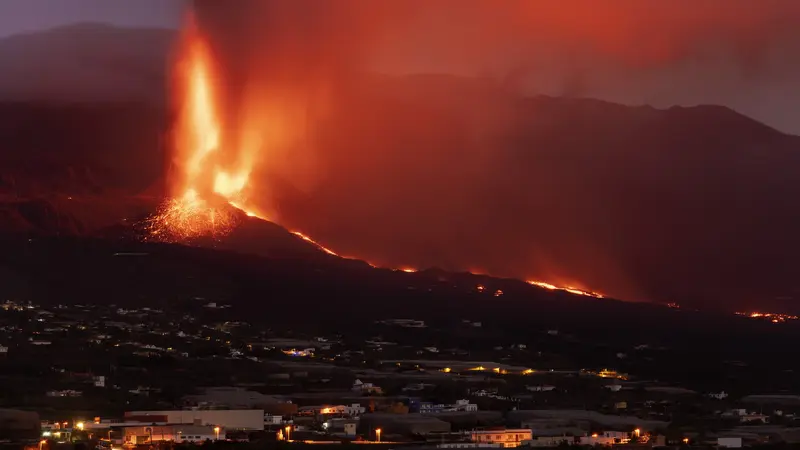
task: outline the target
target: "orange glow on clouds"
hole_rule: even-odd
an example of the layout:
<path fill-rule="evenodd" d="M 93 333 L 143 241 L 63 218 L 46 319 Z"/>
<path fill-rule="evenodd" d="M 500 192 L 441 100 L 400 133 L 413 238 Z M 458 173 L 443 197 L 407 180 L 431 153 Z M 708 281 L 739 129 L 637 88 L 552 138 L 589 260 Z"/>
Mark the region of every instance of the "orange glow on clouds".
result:
<path fill-rule="evenodd" d="M 179 117 L 174 130 L 174 164 L 178 172 L 171 182 L 172 196 L 148 222 L 151 237 L 158 240 L 181 242 L 204 236 L 222 237 L 231 232 L 238 224 L 237 210 L 243 211 L 246 216 L 276 222 L 277 215 L 262 213 L 262 206 L 270 200 L 248 198 L 254 192 L 251 175 L 255 169 L 255 163 L 269 165 L 273 158 L 278 158 L 282 150 L 298 138 L 297 127 L 291 126 L 293 114 L 298 109 L 296 105 L 284 109 L 288 97 L 276 99 L 276 105 L 247 104 L 242 108 L 241 125 L 233 138 L 225 136 L 223 130 L 238 127 L 224 127 L 220 114 L 220 92 L 216 89 L 218 81 L 214 69 L 215 61 L 210 47 L 191 19 L 184 31 L 180 55 L 176 67 L 176 99 L 179 104 Z M 603 295 L 569 286 L 561 286 L 539 281 L 528 281 L 532 285 L 551 290 L 562 290 L 578 295 L 599 297 Z M 292 234 L 331 256 L 353 259 L 340 254 L 301 232 L 294 230 Z M 414 274 L 418 269 L 411 267 L 401 267 L 393 270 Z M 503 293 L 498 290 L 492 295 L 499 296 Z M 257 208 L 252 200 L 259 200 Z"/>

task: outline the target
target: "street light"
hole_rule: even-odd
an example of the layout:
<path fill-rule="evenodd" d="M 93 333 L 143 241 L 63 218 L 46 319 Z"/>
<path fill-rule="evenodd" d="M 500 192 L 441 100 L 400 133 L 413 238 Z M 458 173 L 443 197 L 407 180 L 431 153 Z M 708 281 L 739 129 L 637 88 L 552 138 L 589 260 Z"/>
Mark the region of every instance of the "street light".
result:
<path fill-rule="evenodd" d="M 378 429 L 375 429 L 376 437 L 376 441 L 379 442 L 381 441 L 381 431 L 383 431 L 379 428 L 376 428 Z"/>
<path fill-rule="evenodd" d="M 220 428 L 219 426 L 215 426 L 214 429 L 215 435 L 215 439 L 218 440 L 219 440 Z"/>
<path fill-rule="evenodd" d="M 287 441 L 290 441 L 291 430 L 291 426 L 289 425 L 288 424 L 285 428 L 286 438 Z"/>
<path fill-rule="evenodd" d="M 43 439 L 41 440 L 40 441 L 38 446 L 39 450 L 42 450 L 43 446 L 46 442 L 47 441 Z"/>
<path fill-rule="evenodd" d="M 76 425 L 77 429 L 81 431 L 83 431 L 85 427 L 85 423 L 83 422 L 78 422 Z"/>

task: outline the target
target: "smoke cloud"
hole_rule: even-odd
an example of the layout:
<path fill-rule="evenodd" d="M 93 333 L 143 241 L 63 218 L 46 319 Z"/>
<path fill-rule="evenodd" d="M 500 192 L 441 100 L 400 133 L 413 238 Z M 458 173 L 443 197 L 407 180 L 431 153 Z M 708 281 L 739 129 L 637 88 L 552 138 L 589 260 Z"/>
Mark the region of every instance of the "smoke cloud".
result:
<path fill-rule="evenodd" d="M 637 201 L 615 201 L 620 192 L 608 167 L 625 160 L 592 147 L 591 137 L 559 126 L 586 119 L 559 115 L 563 104 L 521 104 L 519 95 L 544 93 L 569 97 L 600 97 L 636 104 L 723 103 L 763 113 L 757 101 L 769 89 L 793 83 L 800 63 L 789 57 L 800 22 L 800 2 L 793 0 L 621 0 L 602 3 L 590 0 L 240 0 L 233 2 L 194 0 L 194 8 L 200 28 L 209 37 L 216 56 L 229 149 L 240 145 L 241 127 L 268 130 L 268 142 L 259 150 L 250 195 L 282 223 L 304 231 L 334 248 L 380 264 L 480 271 L 501 275 L 536 278 L 577 285 L 633 299 L 653 297 L 651 287 L 641 279 L 643 242 L 654 252 L 672 245 L 654 243 L 650 232 L 661 232 L 626 208 Z"/>
<path fill-rule="evenodd" d="M 207 29 L 212 32 L 220 43 L 225 42 L 229 66 L 239 73 L 265 63 L 282 74 L 300 73 L 352 64 L 383 64 L 402 71 L 432 71 L 428 65 L 474 70 L 491 63 L 513 64 L 549 53 L 570 57 L 606 59 L 631 67 L 656 67 L 691 58 L 708 57 L 710 52 L 729 52 L 738 63 L 757 74 L 773 44 L 783 44 L 800 19 L 800 5 L 790 0 L 764 0 L 756 3 L 743 0 L 676 0 L 669 2 L 654 0 L 623 0 L 600 5 L 590 0 L 568 0 L 560 2 L 541 0 L 510 0 L 499 3 L 488 0 L 389 0 L 377 3 L 364 0 L 302 0 L 293 2 L 246 0 L 233 5 L 211 0 L 195 0 L 195 6 Z"/>

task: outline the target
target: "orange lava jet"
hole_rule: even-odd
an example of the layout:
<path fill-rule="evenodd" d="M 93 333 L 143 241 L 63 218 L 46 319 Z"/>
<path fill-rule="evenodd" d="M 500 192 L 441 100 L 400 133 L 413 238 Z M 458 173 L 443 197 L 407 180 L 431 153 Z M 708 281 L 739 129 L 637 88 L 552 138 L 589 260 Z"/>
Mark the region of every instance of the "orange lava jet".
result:
<path fill-rule="evenodd" d="M 222 139 L 222 125 L 216 105 L 213 64 L 210 48 L 197 29 L 194 20 L 190 19 L 181 44 L 181 57 L 176 65 L 177 81 L 180 106 L 178 120 L 174 132 L 175 163 L 179 178 L 173 180 L 172 197 L 162 205 L 157 214 L 147 220 L 147 228 L 151 238 L 164 241 L 179 242 L 205 236 L 220 237 L 229 233 L 237 224 L 237 214 L 233 208 L 242 209 L 237 202 L 243 202 L 243 191 L 247 184 L 250 167 L 246 167 L 234 172 L 227 170 L 219 156 Z"/>
<path fill-rule="evenodd" d="M 214 59 L 210 47 L 191 17 L 184 31 L 179 59 L 176 65 L 176 93 L 180 104 L 178 121 L 174 130 L 174 163 L 178 177 L 172 181 L 172 197 L 161 206 L 158 213 L 145 222 L 150 239 L 169 242 L 185 242 L 202 237 L 220 238 L 230 233 L 239 223 L 242 212 L 247 216 L 275 222 L 273 218 L 260 213 L 246 195 L 254 162 L 267 143 L 280 143 L 281 133 L 277 129 L 259 130 L 245 123 L 236 148 L 223 148 L 223 128 L 215 85 Z M 602 298 L 600 294 L 568 286 L 559 286 L 539 281 L 528 281 L 531 285 L 550 290 L 558 290 L 580 295 Z M 290 231 L 293 235 L 332 256 L 348 259 L 357 259 L 341 255 L 299 231 Z M 411 267 L 400 267 L 392 270 L 413 273 L 419 270 Z M 498 289 L 492 295 L 499 296 L 504 293 Z M 286 119 L 278 116 L 271 117 L 277 121 Z M 273 136 L 262 136 L 269 131 Z"/>

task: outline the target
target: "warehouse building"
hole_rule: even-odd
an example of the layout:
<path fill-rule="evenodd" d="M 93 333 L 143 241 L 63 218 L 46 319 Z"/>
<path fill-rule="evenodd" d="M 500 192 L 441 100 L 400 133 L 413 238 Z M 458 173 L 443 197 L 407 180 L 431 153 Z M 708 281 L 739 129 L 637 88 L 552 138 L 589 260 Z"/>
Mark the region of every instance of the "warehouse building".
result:
<path fill-rule="evenodd" d="M 264 431 L 265 413 L 263 409 L 247 409 L 245 410 L 178 410 L 156 411 L 134 411 L 125 413 L 125 421 L 132 420 L 147 423 L 151 417 L 153 422 L 162 423 L 173 425 L 182 424 L 203 426 L 220 427 L 228 430 L 247 431 Z"/>

